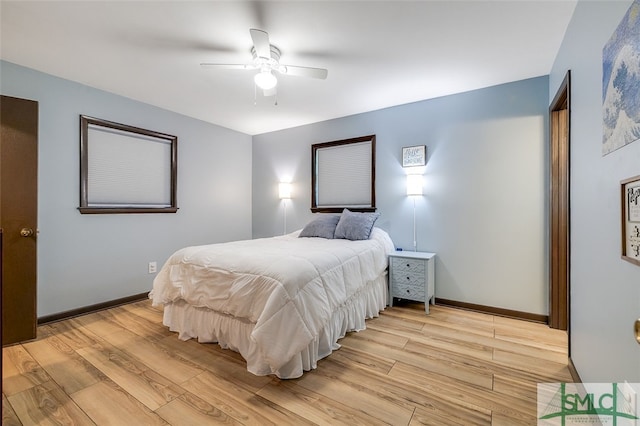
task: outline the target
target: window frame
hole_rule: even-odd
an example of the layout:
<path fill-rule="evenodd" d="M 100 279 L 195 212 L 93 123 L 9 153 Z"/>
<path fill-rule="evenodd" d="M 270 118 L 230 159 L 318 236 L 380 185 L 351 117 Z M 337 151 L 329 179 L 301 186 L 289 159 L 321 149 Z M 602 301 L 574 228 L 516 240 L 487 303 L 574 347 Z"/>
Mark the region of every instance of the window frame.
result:
<path fill-rule="evenodd" d="M 355 212 L 372 212 L 376 211 L 375 198 L 375 150 L 376 135 L 368 135 L 359 137 L 340 140 L 314 144 L 311 147 L 311 187 L 311 211 L 315 213 L 340 213 L 346 208 Z M 318 176 L 319 154 L 323 149 L 332 148 L 354 144 L 363 142 L 371 142 L 371 152 L 369 157 L 371 174 L 370 179 L 370 202 L 368 206 L 360 206 L 356 207 L 347 205 L 319 205 L 318 200 L 318 187 L 319 181 Z"/>
<path fill-rule="evenodd" d="M 178 209 L 177 204 L 177 136 L 170 135 L 136 127 L 87 116 L 80 114 L 80 205 L 78 209 L 81 214 L 116 214 L 139 213 L 176 213 Z M 114 130 L 124 136 L 144 140 L 150 138 L 163 140 L 170 145 L 170 157 L 169 200 L 168 205 L 153 207 L 147 205 L 143 207 L 131 206 L 124 206 L 121 204 L 131 204 L 126 202 L 120 203 L 113 203 L 113 206 L 105 205 L 96 206 L 90 204 L 89 183 L 89 151 L 91 147 L 91 142 L 89 138 L 89 126 Z M 153 144 L 158 141 L 148 141 Z"/>

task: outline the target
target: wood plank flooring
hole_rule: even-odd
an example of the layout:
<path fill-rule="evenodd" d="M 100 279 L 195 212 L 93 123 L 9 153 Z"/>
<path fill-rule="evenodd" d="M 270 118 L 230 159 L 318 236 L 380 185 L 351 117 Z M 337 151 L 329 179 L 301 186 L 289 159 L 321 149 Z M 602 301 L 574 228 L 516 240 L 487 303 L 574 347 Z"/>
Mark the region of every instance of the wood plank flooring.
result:
<path fill-rule="evenodd" d="M 340 341 L 342 348 L 320 361 L 317 369 L 293 380 L 280 380 L 274 377 L 257 377 L 247 372 L 245 362 L 238 354 L 214 344 L 200 344 L 192 340 L 184 342 L 162 325 L 162 311 L 143 301 L 39 327 L 36 341 L 3 348 L 2 425 L 195 425 L 218 424 L 242 425 L 327 424 L 372 425 L 536 425 L 536 383 L 541 382 L 572 382 L 567 365 L 567 337 L 565 332 L 551 329 L 544 325 L 435 305 L 427 317 L 422 304 L 405 304 L 388 308 L 377 318 L 367 321 L 367 330 L 349 334 Z"/>

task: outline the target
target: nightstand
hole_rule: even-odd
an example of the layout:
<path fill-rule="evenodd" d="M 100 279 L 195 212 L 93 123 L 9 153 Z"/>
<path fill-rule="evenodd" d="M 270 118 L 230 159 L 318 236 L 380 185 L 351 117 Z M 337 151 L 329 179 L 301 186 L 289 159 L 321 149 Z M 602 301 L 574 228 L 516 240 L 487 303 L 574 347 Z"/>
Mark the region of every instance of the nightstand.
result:
<path fill-rule="evenodd" d="M 429 313 L 429 304 L 435 304 L 435 253 L 402 251 L 398 251 L 389 255 L 389 306 L 393 306 L 393 297 L 424 302 L 426 315 Z"/>

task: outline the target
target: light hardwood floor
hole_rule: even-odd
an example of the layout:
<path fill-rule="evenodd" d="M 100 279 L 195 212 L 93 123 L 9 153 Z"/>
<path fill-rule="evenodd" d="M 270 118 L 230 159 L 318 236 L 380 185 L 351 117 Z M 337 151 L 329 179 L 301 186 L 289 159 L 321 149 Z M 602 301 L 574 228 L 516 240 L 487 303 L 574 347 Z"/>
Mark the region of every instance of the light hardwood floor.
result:
<path fill-rule="evenodd" d="M 572 382 L 567 365 L 567 337 L 565 332 L 551 329 L 544 325 L 440 306 L 434 306 L 429 316 L 425 315 L 422 304 L 408 304 L 386 309 L 378 318 L 367 321 L 367 330 L 349 334 L 340 341 L 343 347 L 319 362 L 317 369 L 293 380 L 280 380 L 274 377 L 257 377 L 247 372 L 244 360 L 237 354 L 213 344 L 181 341 L 162 324 L 162 311 L 143 301 L 39 327 L 37 340 L 3 348 L 2 424 L 148 425 L 157 424 L 186 425 L 226 424 L 241 425 L 295 424 L 404 425 L 536 425 L 536 383 L 541 382 Z"/>

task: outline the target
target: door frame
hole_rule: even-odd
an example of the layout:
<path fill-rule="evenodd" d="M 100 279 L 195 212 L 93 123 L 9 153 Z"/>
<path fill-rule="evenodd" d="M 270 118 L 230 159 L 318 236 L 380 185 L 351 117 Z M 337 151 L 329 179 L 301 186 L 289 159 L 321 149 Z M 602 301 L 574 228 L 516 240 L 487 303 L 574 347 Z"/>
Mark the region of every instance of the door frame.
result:
<path fill-rule="evenodd" d="M 549 222 L 549 326 L 553 328 L 570 331 L 570 178 L 571 77 L 571 71 L 568 70 L 549 108 L 549 163 L 550 169 Z"/>

